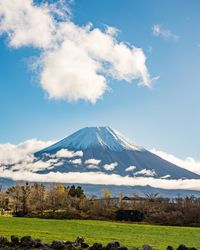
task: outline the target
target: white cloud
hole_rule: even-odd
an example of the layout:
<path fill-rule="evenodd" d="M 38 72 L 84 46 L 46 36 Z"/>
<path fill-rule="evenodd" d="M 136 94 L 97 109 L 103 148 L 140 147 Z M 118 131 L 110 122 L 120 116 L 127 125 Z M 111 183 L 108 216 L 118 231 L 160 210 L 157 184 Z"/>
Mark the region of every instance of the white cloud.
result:
<path fill-rule="evenodd" d="M 151 152 L 168 161 L 178 166 L 186 169 L 195 173 L 200 174 L 200 161 L 197 161 L 192 158 L 193 157 L 188 157 L 185 159 L 181 159 L 171 154 L 169 154 L 165 152 L 156 150 L 157 149 L 152 149 Z"/>
<path fill-rule="evenodd" d="M 52 166 L 57 167 L 62 166 L 64 163 L 61 161 L 60 161 L 56 163 Z"/>
<path fill-rule="evenodd" d="M 91 164 L 96 165 L 100 164 L 101 160 L 93 159 L 89 159 L 85 161 L 85 164 Z"/>
<path fill-rule="evenodd" d="M 96 165 L 91 165 L 93 164 L 89 165 L 86 167 L 89 169 L 98 169 L 100 168 Z"/>
<path fill-rule="evenodd" d="M 150 82 L 149 75 L 145 64 L 146 58 L 142 50 L 134 47 L 130 47 L 123 42 L 119 43 L 113 34 L 107 33 L 95 28 L 93 29 L 90 25 L 85 27 L 80 27 L 71 22 L 60 24 L 60 28 L 57 33 L 58 38 L 62 41 L 58 47 L 54 50 L 48 51 L 44 53 L 41 62 L 42 66 L 41 79 L 41 83 L 43 88 L 48 94 L 50 98 L 67 100 L 71 101 L 75 101 L 79 99 L 84 99 L 94 103 L 98 99 L 102 97 L 105 91 L 109 89 L 107 80 L 107 76 L 111 76 L 113 79 L 124 80 L 130 82 L 135 79 L 139 79 L 145 85 L 149 86 Z"/>
<path fill-rule="evenodd" d="M 62 149 L 58 151 L 57 151 L 55 155 L 54 156 L 54 157 L 63 158 L 70 158 L 77 157 L 81 157 L 83 156 L 83 152 L 81 151 L 71 151 L 66 149 Z"/>
<path fill-rule="evenodd" d="M 28 140 L 24 142 L 17 145 L 8 143 L 6 144 L 0 144 L 0 168 L 1 166 L 3 170 L 4 169 L 9 167 L 12 171 L 30 171 L 32 172 L 45 169 L 50 169 L 52 165 L 56 162 L 57 162 L 57 159 L 51 159 L 45 162 L 41 160 L 37 161 L 36 160 L 34 156 L 34 153 L 42 149 L 49 146 L 54 142 L 50 141 L 45 142 L 35 139 L 31 139 L 33 140 Z"/>
<path fill-rule="evenodd" d="M 118 165 L 118 164 L 119 163 L 115 162 L 110 164 L 105 164 L 104 167 L 105 170 L 110 171 L 114 170 Z"/>
<path fill-rule="evenodd" d="M 14 172 L 10 170 L 2 170 L 0 167 L 0 177 L 6 178 L 10 178 L 16 181 L 22 180 L 41 182 L 45 182 L 68 183 L 78 183 L 82 184 L 86 183 L 91 184 L 97 184 L 116 185 L 133 186 L 137 185 L 144 186 L 149 185 L 153 187 L 159 188 L 170 189 L 177 189 L 200 190 L 200 180 L 198 179 L 186 180 L 188 179 L 182 180 L 183 179 L 177 180 L 157 179 L 150 177 L 130 177 L 126 176 L 124 177 L 114 174 L 107 174 L 99 172 L 87 172 L 89 173 L 72 172 L 68 173 L 52 172 L 45 174 L 32 173 L 28 171 L 23 171 Z"/>
<path fill-rule="evenodd" d="M 68 161 L 72 164 L 77 164 L 78 165 L 82 164 L 82 160 L 80 159 L 76 159 Z"/>
<path fill-rule="evenodd" d="M 171 175 L 164 175 L 166 176 L 162 176 L 161 179 L 167 179 L 171 177 Z"/>
<path fill-rule="evenodd" d="M 49 141 L 46 142 L 35 139 L 31 139 L 21 143 L 17 145 L 13 144 L 0 144 L 0 168 L 4 169 L 8 169 L 8 168 L 12 171 L 27 171 L 34 172 L 42 170 L 48 170 L 62 165 L 64 163 L 59 158 L 67 158 L 82 157 L 84 152 L 80 151 L 70 151 L 66 149 L 62 149 L 53 155 L 45 154 L 50 159 L 43 161 L 44 160 L 39 160 L 35 158 L 34 153 L 53 144 L 55 142 Z M 70 163 L 75 164 L 81 164 L 81 159 L 75 159 L 70 161 Z"/>
<path fill-rule="evenodd" d="M 17 164 L 16 164 L 10 168 L 13 171 L 17 171 L 24 172 L 22 171 L 36 172 L 42 170 L 47 170 L 54 168 L 55 164 L 57 167 L 57 163 L 58 159 L 50 159 L 47 161 L 41 161 L 43 160 L 36 161 L 32 160 L 34 161 L 26 162 L 24 161 Z"/>
<path fill-rule="evenodd" d="M 41 50 L 40 58 L 37 63 L 40 70 L 40 84 L 51 99 L 61 99 L 69 101 L 75 101 L 82 99 L 95 103 L 109 88 L 108 79 L 111 78 L 130 82 L 136 79 L 144 85 L 150 86 L 151 82 L 146 64 L 146 58 L 141 48 L 137 48 L 124 42 L 118 42 L 117 37 L 118 29 L 106 26 L 105 31 L 98 28 L 93 28 L 91 24 L 81 27 L 69 20 L 68 16 L 69 10 L 65 10 L 64 5 L 47 5 L 49 4 L 38 5 L 34 4 L 32 0 L 5 0 L 0 0 L 0 33 L 7 33 L 10 46 L 18 48 L 24 46 L 33 46 Z M 56 15 L 61 18 L 55 18 Z"/>
<path fill-rule="evenodd" d="M 134 166 L 130 166 L 125 169 L 126 172 L 133 171 L 137 168 Z"/>
<path fill-rule="evenodd" d="M 31 45 L 32 46 L 41 48 L 45 48 L 50 45 L 52 39 L 52 35 L 55 30 L 55 25 L 52 17 L 49 12 L 50 11 L 47 5 L 40 5 L 39 7 L 33 4 L 32 0 L 11 0 L 3 1 L 5 0 L 0 0 L 0 33 L 7 33 L 9 38 L 9 42 L 10 46 L 16 47 L 27 46 Z"/>
<path fill-rule="evenodd" d="M 153 170 L 143 169 L 142 170 L 135 172 L 134 175 L 137 175 L 135 176 L 140 175 L 151 177 L 156 176 L 156 174 L 155 170 L 151 169 Z"/>
<path fill-rule="evenodd" d="M 34 158 L 33 155 L 33 153 L 52 144 L 52 141 L 48 141 L 46 142 L 35 139 L 31 139 L 33 140 L 28 140 L 24 142 L 17 145 L 8 143 L 6 144 L 0 144 L 0 165 L 3 164 L 16 164 L 22 162 L 32 162 Z"/>
<path fill-rule="evenodd" d="M 172 31 L 166 28 L 164 28 L 160 25 L 158 24 L 154 24 L 156 25 L 153 25 L 152 30 L 154 36 L 160 36 L 166 40 L 172 40 L 177 41 L 179 40 L 179 36 L 176 35 L 171 32 Z"/>

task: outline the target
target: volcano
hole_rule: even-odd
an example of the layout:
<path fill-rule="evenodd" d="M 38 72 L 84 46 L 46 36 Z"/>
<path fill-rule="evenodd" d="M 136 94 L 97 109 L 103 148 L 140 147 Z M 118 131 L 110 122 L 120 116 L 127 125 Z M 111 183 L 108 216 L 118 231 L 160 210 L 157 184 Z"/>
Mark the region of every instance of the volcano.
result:
<path fill-rule="evenodd" d="M 109 174 L 116 174 L 121 176 L 148 177 L 168 179 L 199 179 L 200 176 L 194 173 L 173 164 L 161 158 L 142 147 L 136 144 L 131 142 L 120 133 L 109 127 L 87 127 L 82 129 L 81 129 L 69 136 L 47 148 L 35 153 L 35 157 L 39 160 L 51 162 L 51 166 L 47 169 L 39 171 L 40 173 L 57 172 L 67 173 L 68 172 L 99 172 Z"/>

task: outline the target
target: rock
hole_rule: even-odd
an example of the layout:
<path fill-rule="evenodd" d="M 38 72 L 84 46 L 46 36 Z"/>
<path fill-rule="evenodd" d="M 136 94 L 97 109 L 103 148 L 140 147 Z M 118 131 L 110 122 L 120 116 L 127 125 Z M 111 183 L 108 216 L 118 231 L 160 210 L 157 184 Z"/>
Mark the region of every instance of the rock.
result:
<path fill-rule="evenodd" d="M 145 246 L 144 244 L 142 249 L 145 250 L 153 250 L 152 246 L 147 244 L 145 244 Z"/>
<path fill-rule="evenodd" d="M 75 248 L 74 244 L 73 246 L 74 243 L 70 241 L 66 241 L 65 244 L 65 249 L 70 250 L 74 250 Z"/>
<path fill-rule="evenodd" d="M 68 245 L 63 249 L 68 250 L 77 250 L 77 249 L 75 246 L 71 245 Z M 78 248 L 78 250 L 79 249 L 81 248 Z"/>
<path fill-rule="evenodd" d="M 75 243 L 79 245 L 82 245 L 80 244 L 84 243 L 84 238 L 80 236 L 79 235 L 76 239 Z"/>
<path fill-rule="evenodd" d="M 51 245 L 47 243 L 41 243 L 43 244 L 42 248 L 43 250 L 46 249 L 51 249 Z"/>
<path fill-rule="evenodd" d="M 65 249 L 65 242 L 64 241 L 54 240 L 53 242 L 52 240 L 51 248 L 55 250 L 61 250 Z"/>
<path fill-rule="evenodd" d="M 139 250 L 139 248 L 135 247 L 134 247 L 130 250 Z"/>
<path fill-rule="evenodd" d="M 28 248 L 31 248 L 33 245 L 33 238 L 32 240 L 31 236 L 25 236 L 21 238 L 21 246 Z"/>
<path fill-rule="evenodd" d="M 18 236 L 12 235 L 11 236 L 11 244 L 14 246 L 16 246 L 20 244 L 20 240 Z"/>
<path fill-rule="evenodd" d="M 119 247 L 118 246 L 118 250 L 128 250 L 128 248 L 123 246 Z"/>
<path fill-rule="evenodd" d="M 102 250 L 103 248 L 102 244 L 100 243 L 94 243 L 93 246 L 92 246 L 87 249 L 92 250 Z"/>
<path fill-rule="evenodd" d="M 65 245 L 72 245 L 74 243 L 71 241 L 65 241 Z"/>
<path fill-rule="evenodd" d="M 176 249 L 179 250 L 189 250 L 187 249 L 189 248 L 184 245 L 178 245 L 180 246 Z"/>
<path fill-rule="evenodd" d="M 45 247 L 45 243 L 41 243 L 43 242 L 39 239 L 35 239 L 34 238 L 33 243 L 34 248 L 41 248 Z"/>
<path fill-rule="evenodd" d="M 173 250 L 175 249 L 171 246 L 169 246 L 168 245 L 167 250 Z"/>
<path fill-rule="evenodd" d="M 120 247 L 120 243 L 117 241 L 113 241 L 115 242 L 111 242 L 107 244 L 106 249 L 110 250 L 114 250 L 119 248 Z"/>
<path fill-rule="evenodd" d="M 86 243 L 85 242 L 81 243 L 81 248 L 83 248 L 84 249 L 89 247 L 90 246 Z"/>
<path fill-rule="evenodd" d="M 7 238 L 3 236 L 0 236 L 0 246 L 8 246 L 9 244 L 9 242 Z"/>

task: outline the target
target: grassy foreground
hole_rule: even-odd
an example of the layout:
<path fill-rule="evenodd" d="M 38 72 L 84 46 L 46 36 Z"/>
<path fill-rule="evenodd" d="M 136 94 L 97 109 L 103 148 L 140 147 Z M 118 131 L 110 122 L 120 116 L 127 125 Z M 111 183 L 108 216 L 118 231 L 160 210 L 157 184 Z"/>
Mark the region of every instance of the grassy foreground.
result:
<path fill-rule="evenodd" d="M 146 243 L 151 244 L 155 249 L 164 250 L 169 245 L 178 246 L 180 243 L 200 249 L 200 228 L 178 227 L 159 226 L 149 225 L 130 224 L 111 222 L 84 220 L 49 220 L 33 218 L 22 218 L 4 217 L 0 216 L 0 234 L 9 237 L 12 235 L 16 235 L 20 236 L 29 235 L 35 238 L 39 238 L 44 241 L 48 242 L 55 239 L 64 240 L 73 240 L 78 236 L 83 236 L 88 243 L 100 242 L 105 244 L 110 241 L 117 240 L 127 247 L 140 246 Z"/>

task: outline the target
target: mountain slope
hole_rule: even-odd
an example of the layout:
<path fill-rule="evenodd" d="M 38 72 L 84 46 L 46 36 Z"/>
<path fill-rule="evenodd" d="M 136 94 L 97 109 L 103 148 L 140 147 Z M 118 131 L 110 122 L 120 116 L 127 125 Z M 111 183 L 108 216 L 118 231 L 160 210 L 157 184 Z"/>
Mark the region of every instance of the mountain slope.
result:
<path fill-rule="evenodd" d="M 198 179 L 200 176 L 185 169 L 179 167 L 155 155 L 142 147 L 132 143 L 118 132 L 108 127 L 88 127 L 80 130 L 47 148 L 34 154 L 38 159 L 42 159 L 44 161 L 48 161 L 53 160 L 52 168 L 41 171 L 46 173 L 51 171 L 68 172 L 101 172 L 109 174 L 118 174 L 122 176 L 142 176 L 158 178 L 163 178 L 178 179 L 182 178 L 193 179 Z"/>
<path fill-rule="evenodd" d="M 132 150 L 139 150 L 143 149 L 141 147 L 130 142 L 124 137 L 119 133 L 115 131 L 109 127 L 88 127 L 81 129 L 53 145 L 41 151 L 44 152 L 54 152 L 62 148 L 81 150 L 85 150 L 92 147 L 93 148 L 97 148 L 108 149 L 113 151 Z"/>

